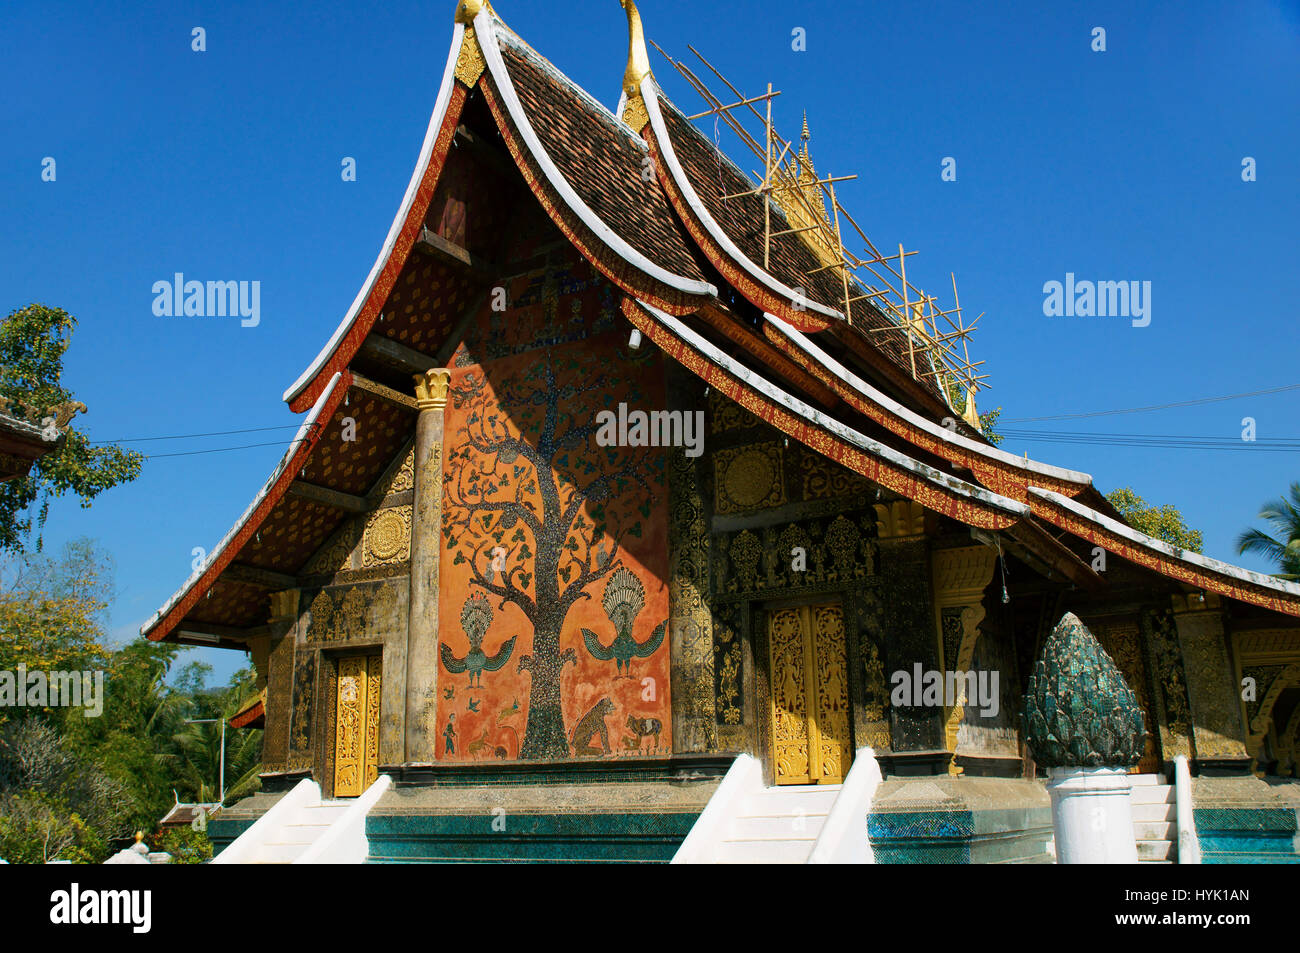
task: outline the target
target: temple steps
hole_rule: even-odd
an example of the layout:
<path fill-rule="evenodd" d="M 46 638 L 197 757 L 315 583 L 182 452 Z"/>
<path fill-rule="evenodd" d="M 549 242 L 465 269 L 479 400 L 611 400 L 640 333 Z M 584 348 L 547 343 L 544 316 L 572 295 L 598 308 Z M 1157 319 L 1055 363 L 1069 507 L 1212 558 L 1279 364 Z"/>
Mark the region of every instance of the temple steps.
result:
<path fill-rule="evenodd" d="M 307 778 L 287 793 L 213 859 L 212 864 L 291 864 L 362 863 L 367 853 L 365 822 L 370 810 L 391 785 L 389 776 L 380 776 L 360 797 L 346 800 L 329 800 L 322 798 L 319 785 Z"/>
<path fill-rule="evenodd" d="M 1138 859 L 1139 863 L 1178 863 L 1178 835 L 1174 786 L 1164 783 L 1163 777 L 1155 774 L 1132 775 L 1130 797 Z"/>
<path fill-rule="evenodd" d="M 761 789 L 746 796 L 720 842 L 717 857 L 719 863 L 806 863 L 842 785 L 819 785 L 815 786 L 786 786 Z"/>

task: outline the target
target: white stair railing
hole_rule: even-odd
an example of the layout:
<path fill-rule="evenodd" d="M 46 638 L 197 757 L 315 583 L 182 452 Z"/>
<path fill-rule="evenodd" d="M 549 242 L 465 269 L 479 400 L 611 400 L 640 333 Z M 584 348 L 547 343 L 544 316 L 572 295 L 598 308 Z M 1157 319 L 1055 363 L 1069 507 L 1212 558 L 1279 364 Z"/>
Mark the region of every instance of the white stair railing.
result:
<path fill-rule="evenodd" d="M 738 813 L 744 801 L 751 793 L 762 789 L 763 783 L 761 762 L 750 755 L 742 753 L 735 760 L 672 859 L 672 864 L 703 863 L 717 863 L 719 846 L 727 834 L 729 826 Z"/>
<path fill-rule="evenodd" d="M 257 849 L 263 844 L 274 840 L 280 830 L 301 810 L 321 803 L 321 793 L 319 785 L 309 778 L 301 781 L 285 795 L 269 810 L 211 861 L 212 864 L 243 864 L 255 862 Z"/>
<path fill-rule="evenodd" d="M 872 801 L 883 776 L 871 747 L 862 747 L 856 753 L 854 762 L 832 806 L 808 859 L 808 864 L 874 864 L 874 855 L 867 833 L 866 825 Z"/>
<path fill-rule="evenodd" d="M 1198 837 L 1195 829 L 1192 799 L 1190 770 L 1186 755 L 1177 755 L 1174 760 L 1176 819 L 1178 835 L 1177 858 L 1179 864 L 1201 864 L 1202 860 Z"/>
<path fill-rule="evenodd" d="M 370 811 L 392 784 L 391 777 L 382 774 L 365 792 L 348 806 L 343 814 L 298 858 L 292 862 L 298 864 L 363 864 L 368 855 L 368 843 L 365 830 L 365 822 Z"/>

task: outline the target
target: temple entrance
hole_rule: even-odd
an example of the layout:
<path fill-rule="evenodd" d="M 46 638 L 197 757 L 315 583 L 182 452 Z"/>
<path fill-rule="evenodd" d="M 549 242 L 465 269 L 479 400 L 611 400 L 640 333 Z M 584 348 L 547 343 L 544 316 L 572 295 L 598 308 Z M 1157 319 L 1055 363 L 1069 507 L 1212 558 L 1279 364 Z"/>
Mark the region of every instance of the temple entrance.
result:
<path fill-rule="evenodd" d="M 768 613 L 768 638 L 772 697 L 771 733 L 777 785 L 840 783 L 847 772 L 852 757 L 848 692 L 846 639 L 842 607 L 836 603 L 774 608 Z"/>
<path fill-rule="evenodd" d="M 338 660 L 337 696 L 336 700 L 334 797 L 359 797 L 377 778 L 381 690 L 381 656 L 377 655 L 343 657 Z"/>

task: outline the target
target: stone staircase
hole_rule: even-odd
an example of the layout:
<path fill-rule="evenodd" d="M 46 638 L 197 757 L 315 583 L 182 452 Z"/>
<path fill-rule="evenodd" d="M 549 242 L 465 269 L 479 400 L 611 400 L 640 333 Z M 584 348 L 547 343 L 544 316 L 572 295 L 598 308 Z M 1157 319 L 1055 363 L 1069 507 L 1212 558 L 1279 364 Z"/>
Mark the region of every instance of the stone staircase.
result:
<path fill-rule="evenodd" d="M 255 845 L 246 862 L 253 864 L 294 864 L 341 817 L 350 805 L 351 801 L 323 801 L 319 804 L 302 807 L 269 835 L 269 839 Z"/>
<path fill-rule="evenodd" d="M 721 863 L 779 863 L 802 864 L 807 862 L 832 806 L 843 786 L 831 785 L 770 787 L 748 794 L 722 836 L 717 859 Z"/>
<path fill-rule="evenodd" d="M 343 800 L 322 799 L 319 785 L 309 779 L 303 780 L 242 833 L 213 859 L 212 864 L 292 864 L 363 863 L 368 850 L 365 834 L 366 816 L 390 786 L 392 781 L 386 776 L 380 776 L 360 797 Z"/>
<path fill-rule="evenodd" d="M 1131 776 L 1131 800 L 1135 837 L 1139 863 L 1178 863 L 1178 832 L 1176 816 L 1175 791 L 1173 785 L 1164 783 L 1164 778 L 1156 773 Z"/>

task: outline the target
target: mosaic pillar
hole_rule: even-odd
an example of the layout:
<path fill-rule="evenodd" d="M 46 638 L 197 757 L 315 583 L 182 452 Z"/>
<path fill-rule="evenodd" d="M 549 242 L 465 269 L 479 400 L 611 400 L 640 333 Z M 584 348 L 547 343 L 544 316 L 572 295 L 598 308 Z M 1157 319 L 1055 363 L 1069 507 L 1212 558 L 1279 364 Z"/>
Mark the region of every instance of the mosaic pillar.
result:
<path fill-rule="evenodd" d="M 1250 766 L 1241 714 L 1239 690 L 1229 655 L 1219 597 L 1212 594 L 1173 596 L 1174 620 L 1183 657 L 1192 719 L 1194 763 L 1198 773 L 1233 774 L 1246 773 Z"/>
<path fill-rule="evenodd" d="M 283 772 L 287 768 L 289 753 L 289 731 L 291 696 L 299 595 L 299 590 L 293 589 L 270 594 L 270 635 L 267 641 L 265 674 L 268 688 L 265 708 L 262 762 L 265 773 Z M 259 677 L 263 671 L 259 666 Z"/>
<path fill-rule="evenodd" d="M 983 601 L 984 590 L 991 581 L 996 561 L 996 552 L 985 545 L 936 550 L 932 555 L 936 623 L 942 642 L 944 670 L 962 673 L 970 671 L 980 630 L 986 611 Z M 958 735 L 967 701 L 964 680 L 959 680 L 963 695 L 944 708 L 944 747 L 951 752 L 956 752 Z M 961 773 L 954 763 L 950 768 L 951 773 Z"/>
<path fill-rule="evenodd" d="M 926 511 L 918 504 L 905 500 L 876 505 L 886 647 L 885 669 L 892 693 L 895 672 L 905 672 L 911 682 L 919 665 L 921 672 L 937 671 L 940 666 L 931 589 L 930 543 L 926 535 Z M 892 774 L 933 774 L 946 772 L 952 756 L 944 749 L 943 714 L 942 707 L 890 704 L 892 751 L 886 769 Z"/>
<path fill-rule="evenodd" d="M 441 368 L 435 368 L 414 377 L 419 410 L 414 449 L 415 480 L 411 540 L 409 615 L 406 671 L 405 763 L 430 763 L 434 761 L 437 669 L 439 575 L 442 488 L 442 443 L 444 436 L 444 416 L 451 371 Z"/>

